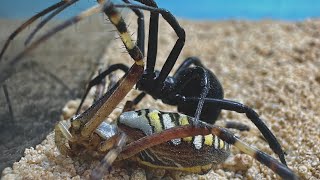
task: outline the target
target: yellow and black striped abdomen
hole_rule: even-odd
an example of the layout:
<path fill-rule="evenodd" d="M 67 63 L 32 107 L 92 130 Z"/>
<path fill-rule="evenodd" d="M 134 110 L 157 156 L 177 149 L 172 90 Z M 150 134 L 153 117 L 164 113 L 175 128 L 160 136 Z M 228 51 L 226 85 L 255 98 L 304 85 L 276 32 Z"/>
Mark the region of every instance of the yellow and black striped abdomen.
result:
<path fill-rule="evenodd" d="M 211 135 L 205 135 L 207 136 L 197 135 L 199 136 L 188 137 L 175 139 L 152 147 L 141 152 L 137 158 L 140 163 L 151 167 L 185 171 L 196 173 L 207 173 L 212 167 L 212 165 L 221 163 L 228 157 L 229 153 L 229 144 L 228 144 L 221 140 L 217 136 Z M 192 124 L 194 118 L 178 113 L 167 113 L 156 110 L 144 109 L 146 110 L 132 111 L 123 113 L 119 118 L 118 124 L 119 126 L 133 141 L 139 139 L 144 136 L 164 131 L 165 130 L 174 127 Z"/>

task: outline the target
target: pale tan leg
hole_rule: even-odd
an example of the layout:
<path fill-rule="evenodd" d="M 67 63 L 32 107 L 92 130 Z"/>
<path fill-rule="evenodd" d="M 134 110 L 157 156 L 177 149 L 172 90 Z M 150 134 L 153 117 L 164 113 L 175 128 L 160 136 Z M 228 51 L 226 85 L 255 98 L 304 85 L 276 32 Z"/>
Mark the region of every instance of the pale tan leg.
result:
<path fill-rule="evenodd" d="M 67 145 L 68 142 L 74 142 L 75 140 L 71 134 L 68 129 L 69 128 L 67 123 L 64 121 L 60 121 L 55 127 L 54 132 L 55 130 L 55 143 L 57 147 L 61 154 L 65 155 L 69 155 L 69 157 L 72 153 L 71 149 Z"/>
<path fill-rule="evenodd" d="M 115 160 L 121 152 L 123 147 L 126 145 L 127 137 L 124 133 L 122 133 L 118 135 L 119 139 L 117 143 L 115 144 L 113 149 L 110 150 L 102 160 L 101 162 L 92 172 L 90 179 L 96 180 L 100 180 L 106 172 L 110 170 L 111 166 Z"/>

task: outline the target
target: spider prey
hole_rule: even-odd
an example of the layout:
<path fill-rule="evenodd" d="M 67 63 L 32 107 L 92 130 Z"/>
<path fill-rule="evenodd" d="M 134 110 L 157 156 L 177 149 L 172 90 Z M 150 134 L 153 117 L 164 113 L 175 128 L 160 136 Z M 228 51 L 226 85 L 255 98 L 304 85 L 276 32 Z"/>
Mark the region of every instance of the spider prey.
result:
<path fill-rule="evenodd" d="M 214 164 L 224 161 L 229 153 L 229 144 L 233 144 L 245 153 L 250 155 L 267 166 L 283 178 L 297 179 L 295 175 L 286 165 L 283 152 L 280 145 L 275 137 L 255 112 L 251 109 L 239 103 L 223 99 L 223 91 L 219 82 L 212 72 L 205 68 L 197 58 L 189 58 L 182 64 L 173 77 L 168 76 L 180 53 L 185 41 L 185 32 L 170 12 L 159 8 L 154 1 L 137 0 L 147 6 L 136 5 L 129 3 L 125 5 L 116 5 L 108 1 L 101 6 L 96 6 L 54 28 L 34 42 L 8 64 L 14 65 L 21 57 L 60 30 L 102 9 L 117 29 L 122 40 L 128 52 L 135 62 L 131 67 L 125 70 L 126 74 L 104 95 L 83 113 L 74 117 L 69 128 L 64 122 L 59 122 L 55 129 L 56 135 L 56 144 L 61 152 L 70 156 L 88 154 L 94 157 L 103 157 L 101 164 L 93 171 L 92 178 L 96 179 L 101 178 L 103 174 L 111 165 L 119 155 L 118 159 L 139 158 L 135 159 L 146 166 L 157 167 L 165 169 L 181 170 L 198 173 L 206 173 Z M 250 120 L 256 125 L 268 142 L 272 150 L 279 156 L 282 163 L 280 163 L 270 156 L 245 144 L 226 129 L 207 123 L 214 123 L 222 109 L 245 113 Z M 123 113 L 119 118 L 118 123 L 120 130 L 118 131 L 116 126 L 105 123 L 104 119 L 108 116 L 131 89 L 134 85 L 144 92 L 135 99 L 133 104 L 138 103 L 143 97 L 147 93 L 157 99 L 161 99 L 165 103 L 177 106 L 179 111 L 190 116 L 174 113 L 164 113 L 153 110 L 149 112 L 146 110 Z M 129 34 L 124 21 L 116 9 L 128 7 L 134 10 L 138 16 L 140 24 L 144 19 L 138 9 L 150 11 L 150 31 L 146 69 L 144 69 L 144 47 L 142 39 L 144 39 L 144 28 L 140 26 L 138 30 L 138 40 L 137 45 L 134 44 Z M 169 23 L 179 37 L 160 72 L 154 71 L 156 58 L 158 22 L 159 14 Z M 182 159 L 172 157 L 171 163 L 151 160 L 157 156 L 161 159 L 170 158 L 168 154 L 173 151 L 186 152 L 196 164 L 184 164 Z M 90 84 L 94 84 L 116 69 L 121 69 L 119 63 L 111 67 L 94 79 Z M 8 68 L 5 75 L 1 77 L 0 82 L 7 78 L 10 68 Z M 129 144 L 125 143 L 127 138 L 133 141 Z M 190 91 L 190 87 L 196 88 Z M 200 156 L 192 156 L 196 153 Z"/>

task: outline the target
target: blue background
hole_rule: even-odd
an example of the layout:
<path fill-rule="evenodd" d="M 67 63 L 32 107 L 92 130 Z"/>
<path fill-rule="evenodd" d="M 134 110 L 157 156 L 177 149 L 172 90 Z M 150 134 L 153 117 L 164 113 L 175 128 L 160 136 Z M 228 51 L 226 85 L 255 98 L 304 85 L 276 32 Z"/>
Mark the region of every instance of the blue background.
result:
<path fill-rule="evenodd" d="M 159 7 L 163 7 L 171 11 L 176 16 L 190 19 L 213 20 L 240 19 L 258 20 L 263 19 L 273 19 L 294 21 L 303 20 L 307 18 L 320 18 L 320 0 L 157 0 Z M 0 13 L 0 17 L 7 18 L 24 19 L 33 15 L 43 9 L 59 1 L 60 0 L 17 0 L 13 1 L 7 0 L 1 0 Z M 81 0 L 75 5 L 74 5 L 61 15 L 58 18 L 68 17 L 76 14 L 82 10 L 96 4 L 96 0 Z"/>

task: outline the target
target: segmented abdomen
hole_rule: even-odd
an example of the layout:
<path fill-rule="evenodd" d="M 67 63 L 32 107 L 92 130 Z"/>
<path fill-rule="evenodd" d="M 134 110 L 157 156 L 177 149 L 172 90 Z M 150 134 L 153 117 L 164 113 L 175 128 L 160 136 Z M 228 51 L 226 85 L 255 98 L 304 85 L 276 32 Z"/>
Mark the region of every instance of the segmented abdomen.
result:
<path fill-rule="evenodd" d="M 212 165 L 221 163 L 228 157 L 229 153 L 229 144 L 228 144 L 221 140 L 216 136 L 211 134 L 204 136 L 201 135 L 175 139 L 172 140 L 153 147 L 140 152 L 138 159 L 142 164 L 152 167 L 185 171 L 197 173 L 205 173 L 211 169 Z M 179 113 L 163 112 L 156 110 L 144 109 L 144 110 L 125 112 L 119 117 L 118 126 L 134 140 L 140 139 L 143 136 L 161 132 L 167 129 L 178 126 L 193 124 L 193 118 Z"/>

